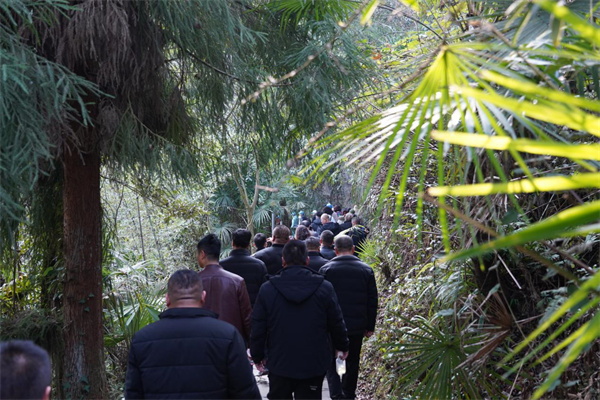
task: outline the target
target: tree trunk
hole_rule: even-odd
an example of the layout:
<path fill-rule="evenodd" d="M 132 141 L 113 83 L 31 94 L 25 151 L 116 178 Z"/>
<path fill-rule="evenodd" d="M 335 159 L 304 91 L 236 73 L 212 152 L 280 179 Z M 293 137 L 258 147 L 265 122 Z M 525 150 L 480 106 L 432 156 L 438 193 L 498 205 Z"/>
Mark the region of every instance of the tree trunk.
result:
<path fill-rule="evenodd" d="M 95 147 L 92 151 L 82 154 L 75 150 L 64 149 L 64 252 L 66 272 L 64 287 L 64 344 L 65 348 L 64 365 L 64 377 L 58 398 L 86 398 L 98 399 L 107 398 L 103 343 L 102 308 L 102 272 L 100 178 L 100 152 Z M 91 137 L 93 132 L 87 132 Z"/>

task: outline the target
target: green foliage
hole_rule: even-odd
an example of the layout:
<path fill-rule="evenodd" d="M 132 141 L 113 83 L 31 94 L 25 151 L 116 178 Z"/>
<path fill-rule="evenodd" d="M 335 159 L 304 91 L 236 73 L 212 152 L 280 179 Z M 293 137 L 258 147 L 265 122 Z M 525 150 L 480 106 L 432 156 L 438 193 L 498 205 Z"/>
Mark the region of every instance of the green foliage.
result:
<path fill-rule="evenodd" d="M 429 321 L 422 317 L 417 316 L 410 320 L 401 319 L 404 324 L 398 342 L 383 345 L 388 356 L 392 357 L 400 355 L 409 359 L 399 367 L 397 373 L 399 386 L 397 390 L 401 393 L 405 393 L 409 387 L 416 387 L 411 395 L 421 398 L 431 398 L 448 399 L 453 397 L 473 399 L 482 397 L 482 386 L 474 384 L 481 381 L 481 376 L 475 371 L 469 371 L 461 367 L 468 355 L 476 351 L 478 337 L 468 336 L 466 327 L 458 327 L 446 318 L 440 317 L 441 321 L 435 320 Z"/>
<path fill-rule="evenodd" d="M 414 213 L 421 241 L 430 236 L 442 239 L 447 261 L 473 257 L 475 276 L 484 295 L 490 292 L 489 278 L 497 273 L 503 300 L 511 309 L 514 324 L 518 324 L 514 314 L 532 308 L 528 304 L 520 311 L 509 294 L 511 290 L 497 270 L 504 269 L 516 286 L 541 265 L 562 275 L 571 284 L 582 286 L 565 301 L 572 306 L 585 298 L 593 299 L 599 296 L 597 290 L 583 290 L 597 275 L 596 251 L 570 253 L 598 232 L 598 191 L 600 187 L 598 155 L 599 120 L 598 105 L 598 10 L 585 1 L 563 3 L 541 0 L 532 2 L 461 2 L 423 11 L 421 25 L 427 29 L 427 37 L 418 45 L 431 55 L 416 61 L 395 48 L 395 59 L 387 66 L 388 72 L 399 84 L 400 95 L 386 97 L 379 104 L 384 110 L 322 139 L 314 146 L 319 154 L 308 167 L 324 176 L 335 166 L 352 164 L 372 170 L 368 185 L 379 199 L 377 214 L 384 218 L 391 216 L 395 227 L 405 223 L 406 207 L 415 191 L 422 193 L 415 203 L 409 203 L 408 208 Z M 560 342 L 557 335 L 543 345 L 553 348 L 549 354 L 568 349 L 533 396 L 537 398 L 556 384 L 556 380 L 579 355 L 597 341 L 600 332 L 593 327 L 597 305 L 591 305 L 584 313 L 573 310 L 574 315 L 554 329 L 565 334 L 568 340 Z M 425 397 L 446 396 L 422 379 L 421 395 Z M 489 354 L 509 336 L 505 335 L 479 345 Z M 514 249 L 527 257 L 527 270 L 513 263 L 523 258 L 506 248 Z M 535 294 L 556 277 L 547 273 L 547 281 L 532 285 Z M 425 200 L 438 208 L 438 217 L 430 218 Z M 524 342 L 542 341 L 542 331 L 536 331 Z M 565 313 L 559 309 L 548 314 L 557 322 Z M 560 193 L 567 193 L 575 198 L 572 202 L 561 201 Z M 441 19 L 442 12 L 448 12 L 453 25 Z M 518 364 L 530 373 L 537 365 Z M 430 347 L 421 356 L 435 355 L 435 347 Z M 433 302 L 428 312 L 439 311 L 440 304 Z M 450 285 L 447 276 L 440 285 Z M 514 382 L 526 376 L 518 373 Z M 456 396 L 468 396 L 468 390 Z M 432 226 L 434 232 L 424 235 Z"/>

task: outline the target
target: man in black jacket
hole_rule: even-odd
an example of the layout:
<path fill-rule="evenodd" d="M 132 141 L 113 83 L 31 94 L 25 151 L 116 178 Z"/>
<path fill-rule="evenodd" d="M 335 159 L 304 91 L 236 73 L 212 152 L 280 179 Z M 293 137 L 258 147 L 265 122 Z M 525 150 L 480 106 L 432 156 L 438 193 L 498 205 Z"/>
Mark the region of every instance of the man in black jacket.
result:
<path fill-rule="evenodd" d="M 166 301 L 168 309 L 160 315 L 160 320 L 147 326 L 136 333 L 133 338 L 129 355 L 125 387 L 125 399 L 155 398 L 224 399 L 262 399 L 245 352 L 244 341 L 235 327 L 217 319 L 213 312 L 201 308 L 204 302 L 205 295 L 199 273 L 189 270 L 179 270 L 169 278 Z"/>
<path fill-rule="evenodd" d="M 320 247 L 320 241 L 315 237 L 308 237 L 305 241 L 308 251 L 309 262 L 308 267 L 316 273 L 319 271 L 322 266 L 326 264 L 329 260 L 322 257 L 319 251 Z"/>
<path fill-rule="evenodd" d="M 255 253 L 253 256 L 264 262 L 268 271 L 269 275 L 275 275 L 283 268 L 282 261 L 282 254 L 284 245 L 289 241 L 290 233 L 289 228 L 284 225 L 278 225 L 273 229 L 272 236 L 273 245 Z"/>
<path fill-rule="evenodd" d="M 328 214 L 323 213 L 321 216 L 321 221 L 322 225 L 317 229 L 317 233 L 320 235 L 323 231 L 328 230 L 330 230 L 334 235 L 334 236 L 338 234 L 340 231 L 340 227 L 338 223 L 334 222 L 331 221 L 331 216 Z"/>
<path fill-rule="evenodd" d="M 354 399 L 358 379 L 360 355 L 363 337 L 370 337 L 374 331 L 376 319 L 378 300 L 377 289 L 373 269 L 353 255 L 354 249 L 352 238 L 344 234 L 335 239 L 335 249 L 337 256 L 320 269 L 320 273 L 324 275 L 325 279 L 332 283 L 339 300 L 348 332 L 349 342 L 349 354 L 347 360 L 346 374 L 344 374 L 341 383 L 339 377 L 336 373 L 334 362 L 329 368 L 327 376 L 330 393 L 332 399 L 342 398 L 347 399 Z"/>
<path fill-rule="evenodd" d="M 229 257 L 219 261 L 219 263 L 225 270 L 238 275 L 244 279 L 249 296 L 251 305 L 254 306 L 255 300 L 261 285 L 267 280 L 267 270 L 265 264 L 260 260 L 251 256 L 249 248 L 252 235 L 250 231 L 246 229 L 238 229 L 232 233 L 232 245 L 233 249 L 230 253 Z"/>
<path fill-rule="evenodd" d="M 343 318 L 332 285 L 306 267 L 308 263 L 307 249 L 304 242 L 292 240 L 283 248 L 284 269 L 279 275 L 272 277 L 261 287 L 252 316 L 252 328 L 250 348 L 252 357 L 259 369 L 266 365 L 269 370 L 269 399 L 292 398 L 292 394 L 298 399 L 321 399 L 323 379 L 332 359 L 334 348 L 343 359 L 347 357 L 348 342 Z"/>
<path fill-rule="evenodd" d="M 333 259 L 336 255 L 334 248 L 334 235 L 330 230 L 326 230 L 321 233 L 320 238 L 320 243 L 321 245 L 320 252 L 323 257 L 329 260 Z"/>

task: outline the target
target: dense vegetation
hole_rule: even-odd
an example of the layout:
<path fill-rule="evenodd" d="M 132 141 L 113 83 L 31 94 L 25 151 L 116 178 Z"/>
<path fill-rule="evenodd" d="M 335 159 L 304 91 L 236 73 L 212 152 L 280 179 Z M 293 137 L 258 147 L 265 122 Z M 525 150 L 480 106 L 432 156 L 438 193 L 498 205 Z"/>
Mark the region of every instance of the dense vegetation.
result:
<path fill-rule="evenodd" d="M 363 256 L 377 271 L 382 297 L 380 324 L 365 353 L 362 379 L 365 398 L 492 398 L 541 396 L 594 398 L 600 395 L 600 102 L 598 1 L 576 0 L 562 4 L 549 0 L 520 1 L 308 1 L 302 0 L 82 2 L 21 0 L 0 2 L 0 110 L 0 231 L 2 316 L 0 338 L 29 337 L 52 351 L 58 397 L 115 397 L 121 394 L 129 340 L 138 329 L 155 320 L 163 307 L 164 284 L 169 274 L 180 267 L 194 268 L 194 244 L 205 232 L 217 232 L 226 245 L 231 231 L 238 227 L 268 232 L 273 214 L 289 220 L 292 211 L 317 209 L 329 201 L 357 207 L 360 214 L 369 217 L 372 234 Z"/>

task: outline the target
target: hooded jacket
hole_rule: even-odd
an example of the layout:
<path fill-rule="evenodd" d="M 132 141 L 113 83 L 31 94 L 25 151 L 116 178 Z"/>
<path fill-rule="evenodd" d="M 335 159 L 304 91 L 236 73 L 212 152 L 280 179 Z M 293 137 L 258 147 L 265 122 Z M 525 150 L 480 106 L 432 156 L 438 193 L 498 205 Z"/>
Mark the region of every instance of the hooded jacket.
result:
<path fill-rule="evenodd" d="M 133 338 L 129 355 L 125 387 L 125 399 L 132 399 L 193 399 L 262 399 L 245 352 L 245 347 L 241 336 L 233 326 L 217 319 L 213 312 L 200 308 L 171 308 L 160 314 L 160 320 L 145 327 L 136 333 Z"/>
<path fill-rule="evenodd" d="M 268 353 L 267 366 L 270 372 L 280 376 L 296 379 L 305 379 L 324 375 L 331 363 L 333 350 L 348 351 L 348 340 L 345 326 L 336 295 L 331 284 L 304 266 L 287 266 L 279 275 L 272 277 L 260 289 L 252 316 L 252 327 L 250 347 L 252 357 L 256 363 L 261 362 Z"/>

